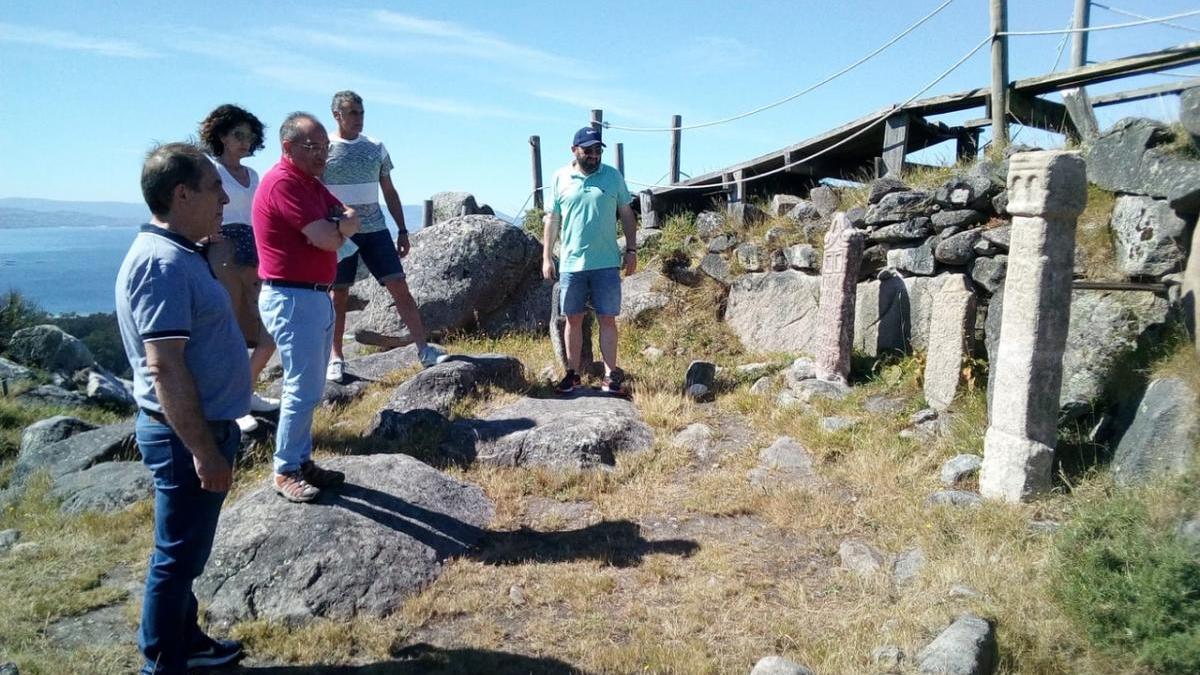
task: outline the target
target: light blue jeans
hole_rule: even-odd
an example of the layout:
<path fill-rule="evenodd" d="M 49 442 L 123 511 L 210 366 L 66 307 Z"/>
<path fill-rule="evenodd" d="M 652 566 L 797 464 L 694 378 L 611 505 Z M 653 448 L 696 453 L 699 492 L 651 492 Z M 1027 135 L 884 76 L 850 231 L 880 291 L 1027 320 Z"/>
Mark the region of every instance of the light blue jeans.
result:
<path fill-rule="evenodd" d="M 276 343 L 283 368 L 281 402 L 273 469 L 278 473 L 298 471 L 302 463 L 310 459 L 312 452 L 312 414 L 321 400 L 325 385 L 325 372 L 333 342 L 334 314 L 331 300 L 328 293 L 315 290 L 276 287 L 263 285 L 259 298 L 259 308 L 264 325 Z"/>

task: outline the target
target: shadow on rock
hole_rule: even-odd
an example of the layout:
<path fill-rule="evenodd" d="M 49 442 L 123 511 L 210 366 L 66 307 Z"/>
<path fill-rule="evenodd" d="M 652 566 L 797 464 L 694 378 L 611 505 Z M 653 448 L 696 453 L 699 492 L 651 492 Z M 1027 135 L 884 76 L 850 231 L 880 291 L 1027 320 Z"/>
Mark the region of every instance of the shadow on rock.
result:
<path fill-rule="evenodd" d="M 441 558 L 457 555 L 466 547 L 470 549 L 466 555 L 491 565 L 510 565 L 528 562 L 554 563 L 590 559 L 618 567 L 639 566 L 645 555 L 656 553 L 689 556 L 699 549 L 699 544 L 690 540 L 646 540 L 637 524 L 626 520 L 605 521 L 576 530 L 541 532 L 524 528 L 514 531 L 490 531 L 479 528 L 453 517 L 415 505 L 397 497 L 368 487 L 347 483 L 342 488 L 319 501 L 319 505 L 344 508 L 412 538 L 436 551 Z"/>
<path fill-rule="evenodd" d="M 534 657 L 504 652 L 470 648 L 442 649 L 425 643 L 406 647 L 394 653 L 395 660 L 356 666 L 337 666 L 333 665 L 240 667 L 235 669 L 211 672 L 262 675 L 464 675 L 482 673 L 501 675 L 588 675 L 586 671 L 559 660 L 546 657 Z"/>

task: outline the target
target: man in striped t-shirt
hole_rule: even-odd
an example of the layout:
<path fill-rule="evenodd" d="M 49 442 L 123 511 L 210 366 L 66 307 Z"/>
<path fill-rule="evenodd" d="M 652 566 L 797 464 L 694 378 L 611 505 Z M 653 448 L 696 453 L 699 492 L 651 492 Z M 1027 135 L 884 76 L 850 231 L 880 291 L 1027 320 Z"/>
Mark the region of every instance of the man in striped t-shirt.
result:
<path fill-rule="evenodd" d="M 331 139 L 331 146 L 323 178 L 325 185 L 341 202 L 354 208 L 362 220 L 361 231 L 350 239 L 358 249 L 339 261 L 332 295 L 335 313 L 334 342 L 326 377 L 333 382 L 344 378 L 343 336 L 349 288 L 354 283 L 360 256 L 375 279 L 392 294 L 399 315 L 417 346 L 420 362 L 427 367 L 439 361 L 445 352 L 426 343 L 426 334 L 417 305 L 409 289 L 400 259 L 408 254 L 410 245 L 401 202 L 390 177 L 393 165 L 383 144 L 362 134 L 364 113 L 362 98 L 351 90 L 334 94 L 331 107 L 338 131 Z M 377 198 L 381 188 L 388 210 L 399 228 L 394 248 Z"/>

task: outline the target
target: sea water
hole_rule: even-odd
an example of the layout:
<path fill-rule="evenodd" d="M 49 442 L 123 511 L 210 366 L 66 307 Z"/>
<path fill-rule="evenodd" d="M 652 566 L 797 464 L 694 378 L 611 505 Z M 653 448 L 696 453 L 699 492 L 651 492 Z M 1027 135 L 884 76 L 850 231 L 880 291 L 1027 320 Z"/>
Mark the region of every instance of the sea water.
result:
<path fill-rule="evenodd" d="M 89 227 L 11 228 L 0 229 L 0 293 L 15 289 L 46 311 L 56 314 L 71 312 L 82 314 L 114 311 L 114 287 L 116 275 L 124 256 L 137 232 L 137 223 L 127 227 Z"/>

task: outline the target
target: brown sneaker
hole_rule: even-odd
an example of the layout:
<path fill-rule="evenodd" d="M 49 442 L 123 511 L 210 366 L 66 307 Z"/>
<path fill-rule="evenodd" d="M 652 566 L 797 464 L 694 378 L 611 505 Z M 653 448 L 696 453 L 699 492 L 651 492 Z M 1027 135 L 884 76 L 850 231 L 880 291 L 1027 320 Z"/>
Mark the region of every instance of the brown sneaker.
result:
<path fill-rule="evenodd" d="M 345 474 L 339 471 L 325 469 L 320 467 L 314 462 L 310 460 L 301 464 L 300 474 L 306 482 L 317 488 L 322 489 L 339 486 L 345 482 Z"/>
<path fill-rule="evenodd" d="M 273 484 L 275 491 L 289 501 L 297 503 L 304 503 L 313 501 L 320 493 L 320 489 L 307 481 L 300 471 L 279 474 L 275 474 L 273 478 Z"/>

